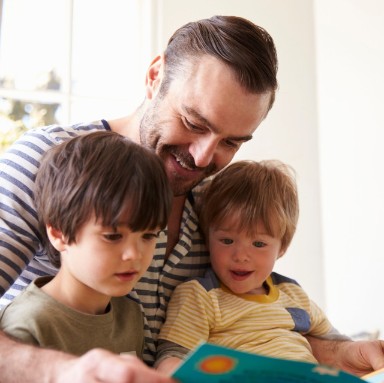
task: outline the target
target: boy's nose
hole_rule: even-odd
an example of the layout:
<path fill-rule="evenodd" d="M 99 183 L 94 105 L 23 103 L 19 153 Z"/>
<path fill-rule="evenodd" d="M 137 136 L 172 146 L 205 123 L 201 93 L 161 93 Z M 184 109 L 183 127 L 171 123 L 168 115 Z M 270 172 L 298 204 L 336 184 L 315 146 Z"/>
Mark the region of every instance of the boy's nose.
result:
<path fill-rule="evenodd" d="M 247 252 L 244 248 L 238 248 L 234 251 L 233 258 L 235 261 L 236 262 L 246 262 L 248 259 L 249 258 Z"/>
<path fill-rule="evenodd" d="M 138 248 L 138 246 L 131 244 L 125 248 L 123 253 L 122 258 L 124 260 L 135 260 L 140 258 L 140 252 Z"/>

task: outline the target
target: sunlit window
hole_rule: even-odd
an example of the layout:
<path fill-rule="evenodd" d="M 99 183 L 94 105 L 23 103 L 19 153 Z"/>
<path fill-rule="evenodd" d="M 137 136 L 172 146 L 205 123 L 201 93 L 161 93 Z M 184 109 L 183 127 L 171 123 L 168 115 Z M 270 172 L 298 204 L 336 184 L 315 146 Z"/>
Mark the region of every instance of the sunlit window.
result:
<path fill-rule="evenodd" d="M 144 96 L 143 89 L 145 70 L 153 55 L 150 28 L 151 13 L 150 0 L 0 0 L 2 10 L 0 20 L 0 149 L 7 145 L 22 132 L 33 127 L 55 123 L 66 124 L 103 118 L 118 117 L 129 113 L 140 103 Z"/>

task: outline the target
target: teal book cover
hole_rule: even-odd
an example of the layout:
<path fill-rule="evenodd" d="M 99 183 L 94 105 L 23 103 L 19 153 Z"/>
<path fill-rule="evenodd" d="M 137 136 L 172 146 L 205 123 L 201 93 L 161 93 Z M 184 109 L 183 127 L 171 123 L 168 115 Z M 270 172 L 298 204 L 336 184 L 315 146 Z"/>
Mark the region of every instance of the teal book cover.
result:
<path fill-rule="evenodd" d="M 355 376 L 334 368 L 317 364 L 282 359 L 263 356 L 227 348 L 209 343 L 203 343 L 191 352 L 187 358 L 174 372 L 172 377 L 183 383 L 231 383 L 235 382 L 242 383 L 325 383 L 358 383 L 367 382 L 384 383 L 384 373 L 381 374 L 381 380 L 379 373 L 368 374 L 366 381 Z"/>

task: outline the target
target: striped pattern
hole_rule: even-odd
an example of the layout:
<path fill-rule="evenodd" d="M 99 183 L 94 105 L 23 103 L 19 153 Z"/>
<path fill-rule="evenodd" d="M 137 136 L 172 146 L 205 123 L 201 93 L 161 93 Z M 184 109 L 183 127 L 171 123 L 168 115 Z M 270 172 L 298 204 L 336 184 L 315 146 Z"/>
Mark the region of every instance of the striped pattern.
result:
<path fill-rule="evenodd" d="M 320 308 L 312 301 L 295 281 L 285 278 L 275 273 L 267 280 L 270 290 L 268 295 L 262 296 L 242 295 L 241 297 L 223 289 L 212 272 L 208 272 L 206 277 L 189 281 L 177 287 L 168 306 L 167 319 L 161 331 L 159 339 L 173 342 L 188 349 L 193 349 L 201 340 L 240 350 L 288 359 L 316 362 L 312 354 L 310 345 L 303 335 L 311 335 L 323 337 L 334 333 L 334 329 Z"/>
<path fill-rule="evenodd" d="M 6 304 L 37 276 L 51 274 L 56 271 L 50 264 L 46 255 L 40 246 L 40 235 L 37 228 L 37 214 L 33 202 L 35 176 L 39 166 L 41 157 L 49 148 L 75 136 L 98 130 L 106 130 L 100 122 L 86 125 L 77 125 L 69 127 L 50 126 L 29 131 L 16 142 L 4 155 L 0 162 L 0 297 L 1 295 L 0 306 Z"/>
<path fill-rule="evenodd" d="M 98 130 L 106 130 L 101 121 L 88 124 L 80 124 L 68 127 L 50 126 L 29 131 L 8 150 L 0 161 L 0 307 L 8 303 L 36 277 L 56 273 L 56 269 L 51 266 L 46 255 L 40 246 L 40 235 L 37 228 L 37 216 L 33 200 L 34 180 L 43 153 L 51 147 L 75 136 Z M 171 294 L 174 288 L 188 277 L 203 275 L 210 262 L 202 239 L 198 229 L 196 213 L 193 209 L 193 197 L 192 192 L 185 204 L 182 221 L 180 240 L 164 265 L 164 257 L 167 240 L 167 231 L 159 238 L 153 261 L 148 271 L 139 282 L 135 290 L 130 294 L 131 298 L 140 304 L 145 315 L 145 326 L 146 348 L 144 352 L 144 359 L 149 365 L 154 362 L 158 334 L 165 317 L 165 311 Z M 197 187 L 193 194 L 200 192 Z"/>

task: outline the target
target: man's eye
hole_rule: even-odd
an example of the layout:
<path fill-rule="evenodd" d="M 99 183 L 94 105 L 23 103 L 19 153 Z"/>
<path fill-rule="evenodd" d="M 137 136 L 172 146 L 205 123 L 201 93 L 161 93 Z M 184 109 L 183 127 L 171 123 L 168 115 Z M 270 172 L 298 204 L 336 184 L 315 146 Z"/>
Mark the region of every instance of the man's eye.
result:
<path fill-rule="evenodd" d="M 106 233 L 102 235 L 104 236 L 103 237 L 108 241 L 112 241 L 111 242 L 120 240 L 122 237 L 123 236 L 119 233 Z"/>
<path fill-rule="evenodd" d="M 225 140 L 224 143 L 227 146 L 233 148 L 237 148 L 241 145 L 236 141 L 228 140 Z"/>
<path fill-rule="evenodd" d="M 253 246 L 260 248 L 265 246 L 267 245 L 263 242 L 259 241 L 255 241 L 254 243 L 253 241 Z"/>
<path fill-rule="evenodd" d="M 189 120 L 184 117 L 183 116 L 183 120 L 182 118 L 184 124 L 189 130 L 194 131 L 202 131 L 204 130 L 200 127 L 196 125 L 195 125 L 189 121 Z"/>
<path fill-rule="evenodd" d="M 242 144 L 244 142 L 240 141 L 228 140 L 224 140 L 223 143 L 227 148 L 238 150 Z"/>

